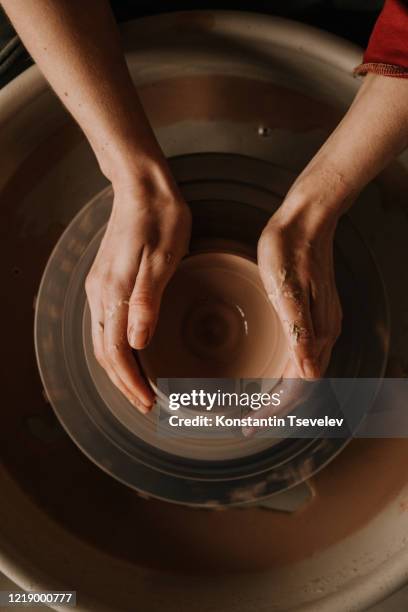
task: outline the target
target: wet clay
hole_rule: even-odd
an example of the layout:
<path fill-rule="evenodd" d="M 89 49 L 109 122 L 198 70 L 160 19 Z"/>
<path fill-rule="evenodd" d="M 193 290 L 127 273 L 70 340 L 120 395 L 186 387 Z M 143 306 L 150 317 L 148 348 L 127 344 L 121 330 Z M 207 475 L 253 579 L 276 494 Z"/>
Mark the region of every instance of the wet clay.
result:
<path fill-rule="evenodd" d="M 169 283 L 163 297 L 157 328 L 149 347 L 140 353 L 140 360 L 146 375 L 152 380 L 159 378 L 276 378 L 281 377 L 288 359 L 288 349 L 281 324 L 263 286 L 256 263 L 244 257 L 229 253 L 205 253 L 194 255 L 184 260 Z"/>

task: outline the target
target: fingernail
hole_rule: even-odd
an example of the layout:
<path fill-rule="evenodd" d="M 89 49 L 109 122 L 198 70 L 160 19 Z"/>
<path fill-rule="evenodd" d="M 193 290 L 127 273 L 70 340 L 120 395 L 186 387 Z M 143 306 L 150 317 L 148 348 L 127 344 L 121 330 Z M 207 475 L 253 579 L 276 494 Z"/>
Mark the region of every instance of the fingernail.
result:
<path fill-rule="evenodd" d="M 129 331 L 129 344 L 135 349 L 141 349 L 145 347 L 148 341 L 149 337 L 149 331 L 147 327 L 143 326 L 139 328 L 131 327 Z"/>
<path fill-rule="evenodd" d="M 313 379 L 318 378 L 319 375 L 318 370 L 317 363 L 313 360 L 309 359 L 305 359 L 302 363 L 302 368 L 304 376 L 307 378 Z"/>

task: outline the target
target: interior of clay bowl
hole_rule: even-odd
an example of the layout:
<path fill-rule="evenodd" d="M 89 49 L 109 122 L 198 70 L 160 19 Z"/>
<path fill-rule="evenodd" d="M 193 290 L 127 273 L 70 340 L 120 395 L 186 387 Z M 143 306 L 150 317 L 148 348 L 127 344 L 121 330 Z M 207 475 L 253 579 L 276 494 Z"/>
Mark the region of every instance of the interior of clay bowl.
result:
<path fill-rule="evenodd" d="M 33 306 L 47 261 L 66 227 L 107 186 L 82 135 L 33 67 L 0 93 L 0 138 L 2 226 L 0 269 L 7 285 L 0 304 L 8 363 L 2 389 L 0 543 L 1 570 L 26 589 L 78 590 L 78 610 L 111 612 L 132 611 L 136 603 L 144 612 L 222 609 L 226 612 L 246 612 L 256 606 L 258 612 L 300 610 L 317 612 L 363 610 L 400 585 L 407 575 L 408 556 L 406 532 L 408 440 L 404 439 L 353 440 L 328 466 L 309 480 L 314 494 L 295 512 L 278 512 L 259 507 L 235 507 L 219 512 L 203 508 L 197 509 L 145 498 L 109 475 L 119 456 L 101 449 L 97 466 L 77 448 L 56 418 L 39 375 L 32 347 Z M 234 236 L 244 243 L 254 228 L 241 219 L 255 219 L 260 232 L 265 216 L 256 212 L 244 201 L 256 197 L 261 209 L 268 214 L 341 117 L 359 86 L 351 71 L 360 62 L 360 52 L 344 42 L 302 26 L 252 14 L 197 12 L 143 20 L 127 26 L 125 37 L 130 69 L 163 149 L 169 158 L 215 153 L 223 159 L 221 183 L 214 169 L 198 160 L 193 182 L 190 164 L 175 163 L 178 181 L 199 217 L 202 203 L 211 211 L 223 201 Z M 372 251 L 391 310 L 391 335 L 371 278 L 367 259 L 353 255 L 356 234 L 340 228 L 338 247 L 345 289 L 353 275 L 359 284 L 368 279 L 363 306 L 358 291 L 344 294 L 351 305 L 358 298 L 359 321 L 376 319 L 370 335 L 383 339 L 382 350 L 371 350 L 370 338 L 360 339 L 358 325 L 350 325 L 346 344 L 338 347 L 340 363 L 369 373 L 383 364 L 370 356 L 388 353 L 387 376 L 401 376 L 406 368 L 408 295 L 394 262 L 408 260 L 406 198 L 408 183 L 406 160 L 400 159 L 363 193 L 351 212 L 351 222 Z M 63 309 L 57 308 L 62 276 L 50 286 L 50 307 L 41 337 L 49 356 L 47 387 L 63 403 L 73 382 L 54 375 L 56 336 L 51 332 Z M 92 258 L 99 243 L 95 233 L 95 218 L 85 214 L 62 262 L 61 273 L 72 275 L 78 257 Z M 65 320 L 65 347 L 84 342 L 85 298 L 79 274 L 69 295 L 84 313 L 84 317 Z M 85 444 L 89 430 L 79 402 L 70 402 L 70 419 L 80 418 Z M 111 205 L 93 207 L 100 233 Z M 268 164 L 270 183 L 259 188 L 265 174 L 257 170 L 259 162 Z M 88 369 L 86 358 L 78 364 L 83 375 L 75 378 L 80 386 Z M 236 156 L 247 156 L 245 170 L 236 167 Z M 365 348 L 351 359 L 349 346 Z M 236 226 L 231 211 L 243 211 Z M 58 362 L 71 365 L 69 353 Z M 82 246 L 96 240 L 87 254 Z M 220 157 L 212 162 L 220 169 Z"/>
<path fill-rule="evenodd" d="M 170 282 L 164 294 L 157 329 L 148 348 L 140 353 L 141 364 L 148 378 L 155 382 L 159 378 L 278 378 L 282 375 L 288 359 L 288 349 L 283 330 L 277 315 L 265 292 L 256 262 L 235 254 L 219 252 L 192 255 L 183 261 Z"/>

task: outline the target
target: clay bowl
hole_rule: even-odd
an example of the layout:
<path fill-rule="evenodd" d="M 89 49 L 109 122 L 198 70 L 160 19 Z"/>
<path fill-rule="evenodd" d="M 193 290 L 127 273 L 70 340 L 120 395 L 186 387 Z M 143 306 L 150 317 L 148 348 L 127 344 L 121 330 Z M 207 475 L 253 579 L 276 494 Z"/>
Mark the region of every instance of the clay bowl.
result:
<path fill-rule="evenodd" d="M 288 359 L 288 348 L 284 333 L 276 312 L 266 294 L 261 280 L 256 262 L 237 254 L 225 252 L 208 252 L 193 255 L 183 260 L 164 293 L 159 319 L 156 331 L 148 348 L 140 352 L 139 357 L 146 374 L 155 387 L 158 378 L 279 378 L 282 374 Z"/>

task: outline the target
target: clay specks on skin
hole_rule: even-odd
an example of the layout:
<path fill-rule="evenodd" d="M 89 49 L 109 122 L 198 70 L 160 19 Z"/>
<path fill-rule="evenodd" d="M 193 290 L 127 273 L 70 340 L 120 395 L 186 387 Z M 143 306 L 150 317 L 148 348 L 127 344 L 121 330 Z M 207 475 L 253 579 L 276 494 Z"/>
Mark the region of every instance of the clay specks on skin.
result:
<path fill-rule="evenodd" d="M 289 331 L 291 340 L 294 345 L 297 345 L 300 341 L 303 337 L 303 339 L 308 337 L 308 333 L 307 330 L 296 321 L 290 321 L 289 324 Z"/>
<path fill-rule="evenodd" d="M 281 283 L 281 287 L 283 287 L 286 282 L 288 278 L 289 273 L 287 268 L 283 267 L 281 267 L 278 272 L 278 277 Z"/>
<path fill-rule="evenodd" d="M 278 272 L 278 283 L 276 283 L 275 277 L 271 275 L 270 279 L 273 286 L 271 290 L 268 294 L 268 297 L 275 307 L 281 297 L 292 300 L 299 308 L 298 313 L 301 314 L 300 307 L 302 303 L 301 299 L 302 291 L 300 287 L 296 272 L 285 267 L 281 267 Z"/>
<path fill-rule="evenodd" d="M 267 295 L 270 300 L 276 308 L 279 298 L 283 293 L 284 287 L 287 279 L 288 273 L 287 268 L 281 267 L 278 272 L 278 283 L 274 275 L 270 275 L 270 280 L 271 288 Z"/>
<path fill-rule="evenodd" d="M 291 322 L 290 325 L 290 334 L 292 341 L 294 344 L 298 344 L 299 341 L 301 337 L 302 328 L 295 322 Z"/>
<path fill-rule="evenodd" d="M 300 295 L 301 297 L 301 291 L 296 289 L 290 288 L 292 289 L 285 289 L 282 293 L 283 297 L 293 300 L 297 305 L 301 305 Z"/>
<path fill-rule="evenodd" d="M 130 304 L 128 299 L 121 299 L 114 305 L 107 309 L 106 315 L 108 319 L 110 319 L 114 317 L 118 309 L 124 306 L 129 306 L 129 303 Z"/>
<path fill-rule="evenodd" d="M 128 347 L 128 342 L 126 333 L 122 333 L 119 338 L 118 341 L 113 344 L 113 348 L 118 352 L 123 350 L 123 349 Z"/>

